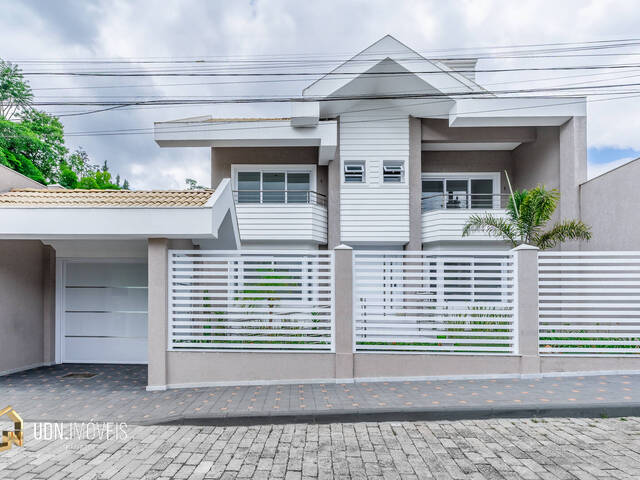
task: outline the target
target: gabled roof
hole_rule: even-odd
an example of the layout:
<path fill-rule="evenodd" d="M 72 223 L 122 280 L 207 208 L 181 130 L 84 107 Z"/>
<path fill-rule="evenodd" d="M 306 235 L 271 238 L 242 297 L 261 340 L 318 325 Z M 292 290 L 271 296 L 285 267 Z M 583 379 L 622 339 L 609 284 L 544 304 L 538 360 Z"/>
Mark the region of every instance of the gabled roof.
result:
<path fill-rule="evenodd" d="M 397 71 L 416 72 L 415 76 L 421 79 L 429 86 L 443 93 L 483 91 L 481 87 L 468 78 L 455 72 L 442 62 L 427 59 L 390 35 L 387 35 L 379 40 L 303 90 L 303 96 L 329 97 L 353 81 L 360 76 L 368 74 L 376 75 L 375 68 L 381 64 L 392 62 L 398 65 Z"/>
<path fill-rule="evenodd" d="M 166 208 L 205 207 L 212 195 L 214 190 L 162 191 L 163 190 L 140 191 L 118 190 L 72 190 L 22 189 L 16 189 L 0 194 L 0 208 L 17 207 L 67 208 L 72 207 L 102 207 L 109 208 L 118 207 L 141 208 Z"/>

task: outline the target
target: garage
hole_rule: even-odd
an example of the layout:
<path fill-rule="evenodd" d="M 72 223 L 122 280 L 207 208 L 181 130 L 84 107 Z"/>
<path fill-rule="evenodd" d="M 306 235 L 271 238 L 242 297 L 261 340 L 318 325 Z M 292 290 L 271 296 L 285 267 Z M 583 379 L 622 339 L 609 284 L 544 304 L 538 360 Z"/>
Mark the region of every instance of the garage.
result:
<path fill-rule="evenodd" d="M 61 342 L 61 355 L 63 363 L 147 363 L 147 264 L 143 261 L 90 261 L 68 260 L 60 262 L 62 274 L 62 287 L 58 291 L 60 296 Z"/>

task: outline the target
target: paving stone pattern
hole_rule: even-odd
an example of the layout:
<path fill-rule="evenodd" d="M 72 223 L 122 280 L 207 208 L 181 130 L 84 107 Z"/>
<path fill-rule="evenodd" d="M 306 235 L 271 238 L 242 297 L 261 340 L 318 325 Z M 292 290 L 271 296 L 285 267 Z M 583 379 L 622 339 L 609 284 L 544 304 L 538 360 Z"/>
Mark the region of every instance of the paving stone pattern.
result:
<path fill-rule="evenodd" d="M 427 422 L 268 425 L 243 427 L 129 426 L 127 440 L 34 440 L 33 425 L 27 424 L 25 445 L 0 453 L 0 479 L 37 479 L 57 480 L 62 479 L 226 479 L 241 478 L 264 479 L 523 479 L 567 479 L 592 480 L 640 478 L 640 418 L 592 419 L 557 418 L 553 419 L 509 419 Z"/>
<path fill-rule="evenodd" d="M 66 364 L 0 377 L 0 407 L 11 405 L 28 421 L 72 421 L 105 420 L 144 424 L 151 424 L 181 418 L 212 418 L 269 415 L 313 415 L 372 412 L 437 410 L 518 407 L 582 407 L 598 405 L 615 405 L 640 406 L 640 375 L 591 376 L 581 377 L 547 377 L 540 379 L 518 379 L 382 382 L 346 384 L 308 384 L 177 389 L 160 392 L 146 392 L 146 366 L 120 365 L 74 365 Z M 98 374 L 89 379 L 65 379 L 64 374 L 87 371 Z"/>

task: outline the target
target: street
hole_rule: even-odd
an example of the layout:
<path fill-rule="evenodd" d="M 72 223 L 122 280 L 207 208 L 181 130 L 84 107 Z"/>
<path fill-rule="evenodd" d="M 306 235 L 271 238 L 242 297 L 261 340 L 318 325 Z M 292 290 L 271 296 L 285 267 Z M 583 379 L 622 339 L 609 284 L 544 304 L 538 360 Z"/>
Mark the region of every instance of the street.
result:
<path fill-rule="evenodd" d="M 304 479 L 318 478 L 439 479 L 631 479 L 640 477 L 640 418 L 553 418 L 549 419 L 504 419 L 456 421 L 264 425 L 260 426 L 222 427 L 127 426 L 126 438 L 66 440 L 35 440 L 33 423 L 26 423 L 25 445 L 0 453 L 0 478 L 25 480 L 36 478 L 52 480 L 67 478 L 97 479 L 180 478 L 201 479 L 205 478 Z"/>

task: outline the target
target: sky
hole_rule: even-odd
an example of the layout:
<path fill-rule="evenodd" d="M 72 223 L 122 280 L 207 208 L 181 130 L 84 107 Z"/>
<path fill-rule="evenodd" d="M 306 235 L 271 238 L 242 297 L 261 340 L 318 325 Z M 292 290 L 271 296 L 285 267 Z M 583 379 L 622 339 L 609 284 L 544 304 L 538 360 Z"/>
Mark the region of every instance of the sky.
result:
<path fill-rule="evenodd" d="M 266 59 L 275 56 L 338 59 L 353 55 L 388 33 L 419 52 L 432 57 L 445 50 L 488 51 L 484 47 L 639 38 L 640 11 L 637 0 L 554 0 L 550 1 L 474 0 L 356 0 L 352 1 L 246 0 L 221 1 L 205 0 L 122 1 L 118 0 L 0 0 L 1 59 L 17 62 L 25 71 L 50 70 L 60 67 L 27 63 L 36 59 L 57 60 L 192 58 Z M 231 105 L 137 107 L 76 116 L 62 116 L 69 149 L 84 148 L 96 164 L 107 160 L 112 171 L 129 180 L 132 188 L 184 188 L 187 176 L 206 186 L 210 184 L 209 150 L 205 148 L 160 149 L 146 130 L 155 122 L 195 116 L 288 115 L 285 105 L 237 104 Z M 237 96 L 299 95 L 311 79 L 291 79 L 285 82 L 240 82 L 202 77 L 76 77 L 27 76 L 38 101 L 77 97 L 87 100 L 121 96 Z M 588 135 L 589 173 L 590 178 L 640 156 L 640 95 L 621 98 L 590 96 L 588 106 Z M 629 55 L 617 55 L 532 59 L 480 59 L 479 69 L 559 65 L 595 65 L 605 63 L 639 63 L 639 68 L 594 74 L 586 71 L 478 73 L 478 82 L 490 88 L 528 88 L 588 81 L 594 84 L 640 82 L 640 47 L 622 50 Z M 49 106 L 44 109 L 61 116 L 89 110 L 84 106 Z M 85 64 L 64 67 L 78 70 L 90 68 Z M 136 68 L 154 69 L 153 65 L 137 64 Z M 123 129 L 130 130 L 125 136 L 112 134 Z M 313 68 L 329 71 L 331 64 Z M 133 68 L 119 65 L 109 68 Z"/>

